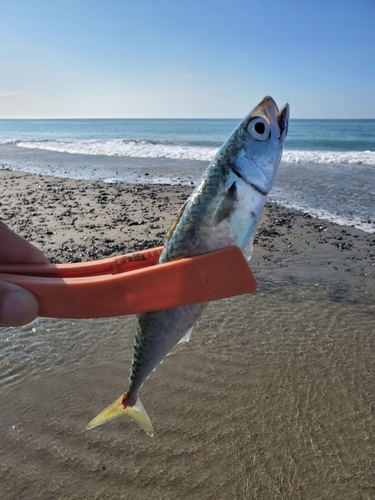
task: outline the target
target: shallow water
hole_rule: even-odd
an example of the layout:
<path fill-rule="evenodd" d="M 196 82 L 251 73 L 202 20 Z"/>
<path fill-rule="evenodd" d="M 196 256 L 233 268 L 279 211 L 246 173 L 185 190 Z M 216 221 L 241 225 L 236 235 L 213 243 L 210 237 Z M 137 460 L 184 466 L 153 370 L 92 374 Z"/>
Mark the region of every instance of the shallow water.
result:
<path fill-rule="evenodd" d="M 21 381 L 26 377 L 51 371 L 56 372 L 68 365 L 78 363 L 84 358 L 89 355 L 94 346 L 100 343 L 106 344 L 106 331 L 110 333 L 116 324 L 116 319 L 82 320 L 64 320 L 39 318 L 31 324 L 18 328 L 0 329 L 0 387 L 6 386 Z M 120 319 L 120 326 L 126 329 L 129 324 L 134 325 L 130 317 Z"/>
<path fill-rule="evenodd" d="M 1 461 L 0 484 L 6 498 L 198 498 L 375 499 L 374 399 L 375 389 L 374 347 L 375 287 L 371 280 L 362 277 L 349 288 L 346 283 L 316 282 L 261 281 L 257 293 L 211 304 L 195 329 L 190 344 L 178 346 L 142 388 L 142 400 L 154 425 L 156 435 L 152 440 L 126 416 L 87 433 L 85 424 L 123 391 L 130 368 L 134 321 L 132 317 L 90 321 L 39 320 L 27 328 L 2 330 L 2 370 L 0 436 Z"/>

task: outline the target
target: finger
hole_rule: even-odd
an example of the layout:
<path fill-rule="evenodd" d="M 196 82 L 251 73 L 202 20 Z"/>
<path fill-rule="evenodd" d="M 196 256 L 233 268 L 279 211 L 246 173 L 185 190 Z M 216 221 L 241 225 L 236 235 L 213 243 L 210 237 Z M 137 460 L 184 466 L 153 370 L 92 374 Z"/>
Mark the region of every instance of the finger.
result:
<path fill-rule="evenodd" d="M 0 281 L 0 327 L 20 326 L 29 323 L 35 319 L 38 314 L 38 303 L 35 297 L 27 290 L 18 286 L 8 283 Z"/>
<path fill-rule="evenodd" d="M 4 223 L 0 221 L 0 262 L 5 263 L 43 264 L 48 264 L 49 262 L 43 253 L 38 249 L 8 228 Z"/>

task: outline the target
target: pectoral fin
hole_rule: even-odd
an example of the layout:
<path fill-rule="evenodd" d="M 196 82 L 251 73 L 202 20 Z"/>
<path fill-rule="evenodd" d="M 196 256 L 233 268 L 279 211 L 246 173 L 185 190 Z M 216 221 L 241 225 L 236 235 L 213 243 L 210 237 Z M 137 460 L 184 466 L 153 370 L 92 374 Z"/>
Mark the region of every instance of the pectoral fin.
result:
<path fill-rule="evenodd" d="M 231 215 L 235 209 L 235 204 L 237 200 L 237 191 L 236 182 L 234 182 L 230 187 L 226 193 L 222 202 L 215 216 L 214 221 L 214 225 L 216 226 L 225 219 L 229 219 Z"/>

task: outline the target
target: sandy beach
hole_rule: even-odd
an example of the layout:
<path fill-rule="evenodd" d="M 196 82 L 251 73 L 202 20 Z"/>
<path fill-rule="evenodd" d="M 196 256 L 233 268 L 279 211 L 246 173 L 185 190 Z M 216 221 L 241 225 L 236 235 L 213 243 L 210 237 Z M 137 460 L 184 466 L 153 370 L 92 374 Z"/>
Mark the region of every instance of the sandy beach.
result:
<path fill-rule="evenodd" d="M 163 244 L 164 235 L 179 209 L 192 192 L 193 187 L 152 184 L 116 184 L 68 179 L 30 174 L 2 169 L 0 173 L 0 178 L 3 188 L 1 207 L 2 220 L 14 230 L 43 250 L 52 262 L 75 262 L 96 259 L 156 246 Z M 265 276 L 270 272 L 283 276 L 289 275 L 286 270 L 279 272 L 280 268 L 292 268 L 294 277 L 303 275 L 309 277 L 316 270 L 321 279 L 333 278 L 347 280 L 342 271 L 347 271 L 350 282 L 353 276 L 375 276 L 375 234 L 333 224 L 269 203 L 262 215 L 254 245 L 252 264 L 253 270 Z M 335 271 L 340 271 L 339 277 Z"/>
<path fill-rule="evenodd" d="M 40 319 L 27 327 L 2 331 L 0 435 L 0 498 L 81 499 L 207 499 L 375 499 L 375 424 L 374 405 L 375 385 L 374 350 L 375 234 L 333 224 L 268 203 L 260 221 L 250 265 L 260 285 L 257 293 L 212 303 L 196 327 L 190 343 L 178 347 L 142 388 L 142 400 L 155 427 L 155 438 L 150 438 L 125 417 L 89 432 L 84 429 L 89 420 L 125 390 L 131 360 L 135 318 L 129 317 L 92 321 L 68 321 Z M 0 171 L 1 192 L 1 220 L 44 251 L 51 262 L 75 262 L 102 258 L 161 245 L 165 231 L 192 190 L 190 186 L 112 184 L 35 175 L 4 169 Z"/>

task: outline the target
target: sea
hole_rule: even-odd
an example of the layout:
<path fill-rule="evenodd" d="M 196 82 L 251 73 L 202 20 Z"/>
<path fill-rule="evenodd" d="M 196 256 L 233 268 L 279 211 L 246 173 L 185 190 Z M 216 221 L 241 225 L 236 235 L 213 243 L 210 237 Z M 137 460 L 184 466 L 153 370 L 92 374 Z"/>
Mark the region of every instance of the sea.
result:
<path fill-rule="evenodd" d="M 42 119 L 36 120 L 0 120 L 0 167 L 63 177 L 111 182 L 130 182 L 180 184 L 195 184 L 219 148 L 240 121 L 239 119 Z M 352 226 L 368 232 L 375 232 L 375 120 L 305 120 L 291 119 L 283 156 L 276 182 L 270 196 L 270 200 L 292 209 L 302 211 L 316 217 L 343 225 Z M 20 148 L 25 154 L 14 158 L 4 152 L 9 151 L 9 146 Z M 78 155 L 82 158 L 81 165 L 68 161 Z M 41 151 L 50 152 L 49 156 L 41 155 Z"/>

